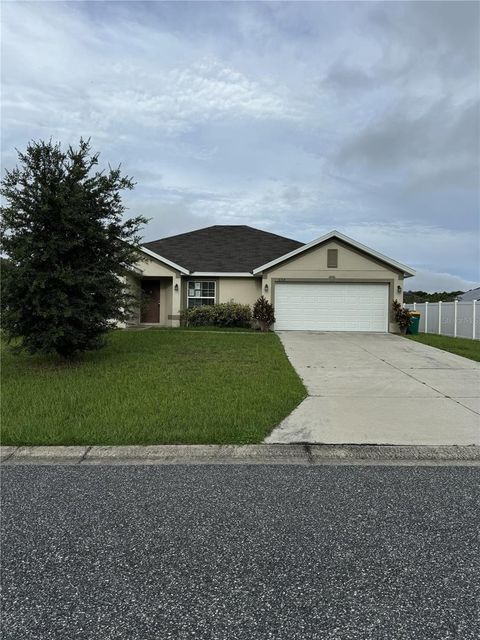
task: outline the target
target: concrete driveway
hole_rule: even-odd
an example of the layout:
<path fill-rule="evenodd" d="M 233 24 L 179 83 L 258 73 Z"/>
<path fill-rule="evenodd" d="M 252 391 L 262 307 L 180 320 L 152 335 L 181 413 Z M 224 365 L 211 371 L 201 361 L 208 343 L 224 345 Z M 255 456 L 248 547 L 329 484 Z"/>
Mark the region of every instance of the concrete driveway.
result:
<path fill-rule="evenodd" d="M 329 333 L 307 332 L 277 332 L 290 360 L 305 384 L 309 395 L 265 440 L 269 443 L 326 443 L 428 445 L 461 445 L 480 444 L 480 363 L 390 334 Z"/>

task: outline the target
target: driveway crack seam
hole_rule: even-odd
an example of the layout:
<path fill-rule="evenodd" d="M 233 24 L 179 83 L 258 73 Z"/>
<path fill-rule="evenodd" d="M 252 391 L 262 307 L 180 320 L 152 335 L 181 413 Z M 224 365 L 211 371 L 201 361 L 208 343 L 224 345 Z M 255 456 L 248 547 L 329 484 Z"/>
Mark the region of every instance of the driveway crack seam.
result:
<path fill-rule="evenodd" d="M 451 396 L 444 396 L 458 404 L 462 407 L 470 411 L 476 415 L 477 416 L 479 416 L 480 414 L 480 413 L 479 413 L 473 409 L 472 409 L 461 403 L 458 399 L 450 397 Z"/>
<path fill-rule="evenodd" d="M 369 351 L 360 345 L 360 349 L 371 355 L 381 361 L 390 366 L 397 371 L 424 385 L 439 394 L 443 397 L 449 399 L 453 399 L 446 395 L 438 389 L 421 380 L 420 380 L 413 375 L 403 370 L 389 362 L 381 358 L 377 355 Z"/>
<path fill-rule="evenodd" d="M 365 348 L 360 346 L 360 348 L 370 355 L 378 359 L 401 373 L 422 384 L 439 394 L 444 398 L 452 401 L 476 415 L 480 415 L 476 411 L 464 405 L 460 402 L 454 398 L 443 393 L 443 392 L 427 383 L 417 378 L 412 374 L 408 373 L 397 367 L 390 362 L 384 360 L 375 354 L 369 351 Z M 459 370 L 457 369 L 449 368 L 448 370 Z M 441 370 L 447 370 L 446 368 Z"/>

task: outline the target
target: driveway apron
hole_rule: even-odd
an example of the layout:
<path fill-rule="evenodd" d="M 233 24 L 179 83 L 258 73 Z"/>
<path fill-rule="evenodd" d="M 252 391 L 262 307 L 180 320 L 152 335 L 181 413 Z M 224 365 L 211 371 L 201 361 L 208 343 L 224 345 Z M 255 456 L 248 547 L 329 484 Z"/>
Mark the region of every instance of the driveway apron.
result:
<path fill-rule="evenodd" d="M 465 445 L 480 444 L 480 363 L 390 334 L 332 333 L 283 331 L 278 333 L 290 360 L 307 388 L 308 396 L 266 439 L 267 443 L 391 444 L 404 445 Z"/>

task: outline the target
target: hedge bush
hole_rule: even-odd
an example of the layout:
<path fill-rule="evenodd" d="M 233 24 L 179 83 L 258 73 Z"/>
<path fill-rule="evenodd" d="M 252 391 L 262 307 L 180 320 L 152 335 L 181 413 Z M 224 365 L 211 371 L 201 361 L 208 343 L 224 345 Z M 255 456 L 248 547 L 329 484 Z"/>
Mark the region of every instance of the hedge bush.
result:
<path fill-rule="evenodd" d="M 207 326 L 230 327 L 250 327 L 252 322 L 252 313 L 251 306 L 232 302 L 212 305 L 206 305 L 187 309 L 182 312 L 182 323 L 186 326 Z"/>

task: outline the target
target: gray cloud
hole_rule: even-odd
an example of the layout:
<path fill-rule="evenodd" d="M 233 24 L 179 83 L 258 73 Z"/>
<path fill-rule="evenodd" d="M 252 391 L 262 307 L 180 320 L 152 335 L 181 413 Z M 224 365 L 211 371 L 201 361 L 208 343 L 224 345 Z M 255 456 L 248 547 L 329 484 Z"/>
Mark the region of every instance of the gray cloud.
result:
<path fill-rule="evenodd" d="M 336 156 L 340 163 L 362 162 L 374 169 L 391 169 L 402 165 L 407 167 L 410 162 L 429 160 L 435 164 L 446 157 L 454 164 L 458 158 L 465 158 L 466 169 L 471 168 L 473 176 L 476 162 L 478 159 L 479 117 L 480 113 L 478 101 L 464 105 L 453 105 L 451 100 L 444 99 L 434 104 L 419 116 L 409 115 L 404 104 L 378 122 L 368 126 L 355 137 L 347 141 Z"/>
<path fill-rule="evenodd" d="M 144 199 L 138 199 L 133 196 L 128 199 L 127 204 L 132 215 L 143 215 L 151 220 L 144 230 L 144 237 L 145 241 L 150 241 L 214 224 L 216 220 L 212 217 L 197 215 L 193 214 L 187 201 L 181 199 L 177 201 L 157 199 L 151 201 Z"/>
<path fill-rule="evenodd" d="M 29 138 L 55 138 L 66 144 L 90 135 L 103 163 L 119 164 L 138 182 L 128 201 L 132 211 L 153 218 L 144 236 L 149 240 L 209 224 L 251 224 L 306 241 L 335 227 L 419 269 L 435 288 L 440 280 L 470 283 L 478 279 L 478 138 L 479 63 L 478 4 L 465 2 L 369 3 L 236 3 L 39 2 L 3 4 L 2 165 L 9 168 L 15 161 L 13 147 L 24 148 Z"/>
<path fill-rule="evenodd" d="M 382 173 L 401 168 L 410 180 L 420 189 L 422 177 L 429 187 L 438 180 L 444 186 L 477 186 L 480 166 L 478 152 L 480 112 L 478 100 L 464 105 L 454 105 L 452 100 L 444 99 L 430 106 L 421 116 L 409 115 L 405 105 L 388 114 L 378 122 L 370 125 L 356 136 L 347 141 L 339 151 L 335 159 L 342 165 L 359 165 L 371 172 Z"/>
<path fill-rule="evenodd" d="M 480 17 L 480 5 L 475 2 L 447 2 L 439 0 L 435 2 L 394 3 L 394 6 L 378 3 L 368 15 L 369 24 L 376 25 L 385 38 L 395 38 L 403 42 L 413 50 L 421 54 L 417 59 L 423 57 L 431 58 L 442 73 L 449 72 L 458 73 L 460 65 L 466 62 L 471 63 L 478 55 L 479 49 L 478 28 Z"/>
<path fill-rule="evenodd" d="M 367 90 L 378 85 L 378 78 L 370 75 L 361 69 L 346 64 L 339 59 L 329 70 L 327 75 L 323 80 L 323 82 L 335 89 L 344 91 Z"/>

